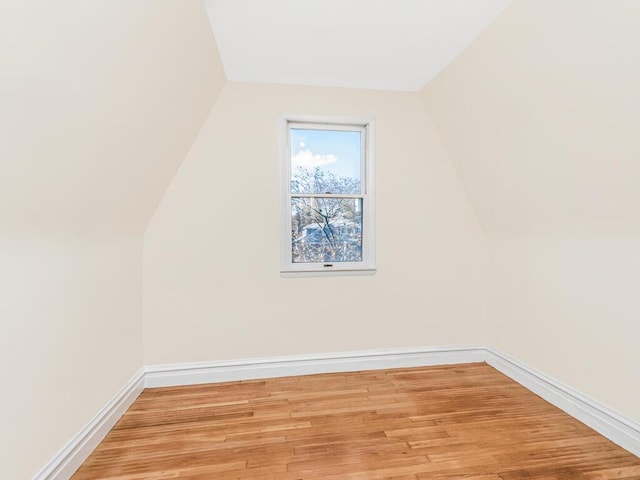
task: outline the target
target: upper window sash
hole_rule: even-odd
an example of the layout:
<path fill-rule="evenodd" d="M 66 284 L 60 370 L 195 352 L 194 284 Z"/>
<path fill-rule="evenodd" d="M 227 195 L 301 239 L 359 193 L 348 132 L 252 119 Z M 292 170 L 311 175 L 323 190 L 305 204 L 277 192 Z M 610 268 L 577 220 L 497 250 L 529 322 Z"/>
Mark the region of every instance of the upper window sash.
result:
<path fill-rule="evenodd" d="M 351 194 L 365 195 L 367 192 L 367 163 L 366 159 L 367 155 L 367 125 L 347 125 L 323 123 L 291 122 L 287 122 L 287 137 L 288 157 L 293 160 L 293 153 L 291 150 L 292 141 L 291 134 L 292 130 L 299 131 L 312 130 L 323 132 L 351 132 L 358 133 L 360 138 L 359 145 L 360 149 L 359 174 L 360 185 L 359 192 L 347 192 Z M 289 161 L 288 170 L 289 181 L 288 190 L 291 195 L 321 193 L 325 192 L 293 192 L 291 187 L 292 171 L 291 161 Z"/>

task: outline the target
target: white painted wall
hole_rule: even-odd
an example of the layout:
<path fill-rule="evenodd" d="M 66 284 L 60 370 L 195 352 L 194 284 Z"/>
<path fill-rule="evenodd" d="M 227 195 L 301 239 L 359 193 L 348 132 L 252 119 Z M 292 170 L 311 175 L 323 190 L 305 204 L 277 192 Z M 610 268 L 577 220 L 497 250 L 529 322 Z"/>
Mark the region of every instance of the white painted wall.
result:
<path fill-rule="evenodd" d="M 94 416 L 142 365 L 141 344 L 141 239 L 96 239 L 73 236 L 0 236 L 0 289 L 3 301 L 0 305 L 0 374 L 3 384 L 3 393 L 0 397 L 0 451 L 4 452 L 0 468 L 0 479 L 29 479 Z"/>
<path fill-rule="evenodd" d="M 141 236 L 163 192 L 192 143 L 225 79 L 203 3 L 199 0 L 93 0 L 89 2 L 78 0 L 4 0 L 0 5 L 0 143 L 2 150 L 0 177 L 0 231 L 89 231 L 103 235 L 112 235 L 114 229 Z"/>
<path fill-rule="evenodd" d="M 640 4 L 632 0 L 601 1 L 597 0 L 515 0 L 473 44 L 423 91 L 423 98 L 489 238 L 490 270 L 494 280 L 487 308 L 489 343 L 636 419 L 640 419 L 640 333 L 638 293 L 640 289 L 640 138 L 636 132 L 640 121 L 640 65 L 637 47 L 640 43 Z"/>
<path fill-rule="evenodd" d="M 638 352 L 639 329 L 637 320 L 639 315 L 638 294 L 640 290 L 640 238 L 587 237 L 579 238 L 560 237 L 516 238 L 500 236 L 489 240 L 493 286 L 488 302 L 490 345 L 506 352 L 632 418 L 640 419 L 640 356 Z"/>
<path fill-rule="evenodd" d="M 485 248 L 481 229 L 417 94 L 227 82 L 218 100 L 149 225 L 144 243 L 144 364 L 196 361 L 409 346 L 483 343 L 484 275 Z M 377 175 L 377 276 L 282 279 L 279 274 L 278 198 L 278 119 L 284 113 L 352 115 L 372 115 L 376 117 Z"/>
<path fill-rule="evenodd" d="M 225 80 L 203 3 L 199 0 L 125 0 L 91 1 L 3 0 L 0 5 L 0 370 L 3 388 L 0 397 L 0 479 L 29 479 L 88 422 L 142 365 L 142 240 L 144 229 L 164 191 L 197 134 Z"/>

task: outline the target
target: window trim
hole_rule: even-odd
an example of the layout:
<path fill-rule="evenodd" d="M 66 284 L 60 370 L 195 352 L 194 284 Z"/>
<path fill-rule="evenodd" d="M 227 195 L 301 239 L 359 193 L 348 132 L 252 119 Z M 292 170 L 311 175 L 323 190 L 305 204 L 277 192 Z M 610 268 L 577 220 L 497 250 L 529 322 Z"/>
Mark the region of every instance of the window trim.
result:
<path fill-rule="evenodd" d="M 280 273 L 284 277 L 331 276 L 352 275 L 371 275 L 376 273 L 375 230 L 375 121 L 374 117 L 349 116 L 306 115 L 293 114 L 282 116 L 280 120 L 280 182 L 279 186 L 280 204 Z M 303 127 L 305 125 L 312 127 L 343 127 L 347 130 L 361 128 L 364 133 L 362 140 L 363 144 L 364 160 L 361 166 L 361 193 L 353 196 L 362 199 L 363 210 L 362 227 L 363 243 L 362 241 L 363 257 L 362 262 L 337 262 L 331 267 L 324 267 L 322 263 L 292 263 L 291 258 L 291 173 L 290 128 Z"/>

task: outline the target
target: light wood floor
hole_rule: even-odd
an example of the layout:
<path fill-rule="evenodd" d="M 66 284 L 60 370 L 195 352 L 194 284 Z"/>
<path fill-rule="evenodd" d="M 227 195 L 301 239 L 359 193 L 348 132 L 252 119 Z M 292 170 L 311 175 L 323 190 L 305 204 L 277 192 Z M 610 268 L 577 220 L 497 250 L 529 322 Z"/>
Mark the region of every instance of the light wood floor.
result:
<path fill-rule="evenodd" d="M 640 460 L 483 363 L 451 366 L 335 374 L 145 390 L 103 442 L 76 473 L 72 480 L 97 479 L 163 479 L 216 480 L 381 479 L 550 480 L 554 479 L 581 480 L 640 479 Z"/>

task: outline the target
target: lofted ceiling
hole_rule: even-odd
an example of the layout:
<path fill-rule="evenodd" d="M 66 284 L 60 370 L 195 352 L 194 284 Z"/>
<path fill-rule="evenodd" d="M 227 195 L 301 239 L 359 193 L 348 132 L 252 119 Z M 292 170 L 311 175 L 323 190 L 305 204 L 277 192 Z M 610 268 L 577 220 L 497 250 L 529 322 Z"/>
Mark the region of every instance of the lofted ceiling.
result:
<path fill-rule="evenodd" d="M 506 7 L 510 0 L 306 0 L 206 0 L 211 23 L 227 76 L 229 80 L 412 91 L 418 91 L 449 63 Z"/>

